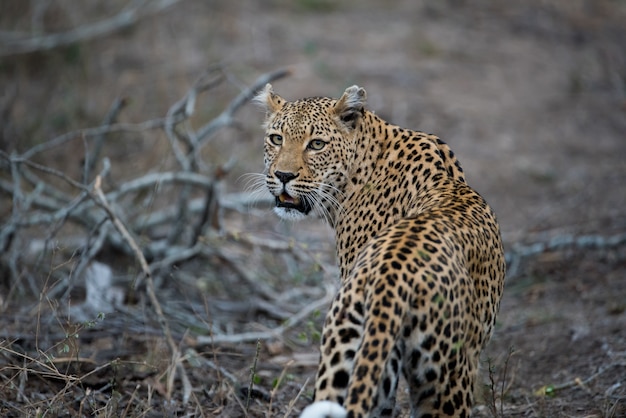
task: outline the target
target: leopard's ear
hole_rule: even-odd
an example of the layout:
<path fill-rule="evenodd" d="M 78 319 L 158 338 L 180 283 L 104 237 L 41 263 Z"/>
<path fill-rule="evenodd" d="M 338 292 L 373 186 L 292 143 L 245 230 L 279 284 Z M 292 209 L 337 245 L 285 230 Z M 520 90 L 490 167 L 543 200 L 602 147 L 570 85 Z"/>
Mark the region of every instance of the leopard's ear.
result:
<path fill-rule="evenodd" d="M 268 83 L 263 90 L 261 90 L 253 100 L 254 102 L 258 104 L 266 110 L 267 115 L 270 115 L 280 110 L 284 105 L 286 101 L 281 97 L 274 92 L 271 84 Z"/>
<path fill-rule="evenodd" d="M 339 120 L 349 129 L 355 129 L 364 113 L 367 95 L 365 90 L 359 86 L 353 85 L 345 90 L 344 94 L 337 101 L 333 109 L 334 114 L 338 116 Z"/>

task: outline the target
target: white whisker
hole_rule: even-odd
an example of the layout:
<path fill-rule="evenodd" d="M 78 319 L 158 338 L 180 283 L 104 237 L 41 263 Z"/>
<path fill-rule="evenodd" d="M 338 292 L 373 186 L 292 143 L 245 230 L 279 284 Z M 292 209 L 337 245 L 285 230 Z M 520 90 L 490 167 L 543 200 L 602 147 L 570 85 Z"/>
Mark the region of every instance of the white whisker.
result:
<path fill-rule="evenodd" d="M 339 199 L 344 199 L 344 193 L 337 188 L 331 185 L 324 183 L 315 183 L 318 187 L 316 191 L 323 199 L 327 201 L 334 210 L 338 212 L 343 213 L 345 209 L 343 207 Z"/>
<path fill-rule="evenodd" d="M 262 173 L 246 173 L 242 175 L 237 179 L 238 183 L 244 181 L 244 188 L 248 189 L 252 185 L 256 187 L 260 184 L 264 185 L 265 181 L 266 175 Z"/>
<path fill-rule="evenodd" d="M 316 214 L 321 218 L 325 220 L 329 225 L 333 225 L 332 220 L 332 216 L 326 208 L 321 198 L 318 194 L 314 192 L 303 196 L 309 206 L 311 206 Z"/>
<path fill-rule="evenodd" d="M 249 194 L 250 198 L 250 206 L 252 206 L 257 202 L 268 197 L 269 193 L 268 189 L 266 185 L 266 175 L 261 173 L 246 173 L 241 176 L 237 181 L 244 180 L 244 191 Z"/>
<path fill-rule="evenodd" d="M 312 182 L 311 184 L 316 187 L 303 196 L 319 217 L 324 219 L 328 224 L 333 225 L 336 213 L 342 213 L 344 210 L 339 199 L 343 199 L 343 192 L 334 186 L 326 183 L 318 182 Z"/>

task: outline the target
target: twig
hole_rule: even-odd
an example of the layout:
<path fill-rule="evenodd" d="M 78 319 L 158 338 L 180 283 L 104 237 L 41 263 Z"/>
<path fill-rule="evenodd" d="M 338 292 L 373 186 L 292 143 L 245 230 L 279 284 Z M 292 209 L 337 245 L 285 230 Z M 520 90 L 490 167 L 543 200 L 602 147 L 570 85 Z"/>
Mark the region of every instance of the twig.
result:
<path fill-rule="evenodd" d="M 21 159 L 27 160 L 40 153 L 57 147 L 67 142 L 79 139 L 88 139 L 106 134 L 120 132 L 142 132 L 149 130 L 165 128 L 169 124 L 175 124 L 187 119 L 185 112 L 178 112 L 169 117 L 158 118 L 138 123 L 120 123 L 78 130 L 63 134 L 49 140 L 44 141 L 20 155 Z M 241 92 L 218 117 L 214 119 L 196 132 L 196 140 L 199 146 L 203 144 L 219 129 L 232 123 L 234 115 L 243 105 L 253 97 L 255 93 L 267 83 L 291 74 L 291 69 L 284 68 L 259 76 L 253 85 Z M 199 152 L 201 147 L 197 146 L 195 152 Z"/>
<path fill-rule="evenodd" d="M 249 332 L 237 334 L 227 335 L 197 336 L 195 342 L 196 345 L 227 343 L 240 343 L 261 340 L 265 340 L 282 337 L 285 332 L 294 327 L 309 316 L 314 312 L 328 305 L 335 293 L 335 286 L 327 286 L 325 296 L 309 304 L 278 327 L 268 331 L 262 332 Z"/>
<path fill-rule="evenodd" d="M 191 188 L 186 184 L 178 191 L 177 208 L 176 220 L 170 229 L 166 239 L 168 246 L 172 246 L 178 243 L 185 230 L 185 228 L 189 223 L 189 212 L 187 203 L 191 196 Z"/>
<path fill-rule="evenodd" d="M 140 214 L 135 223 L 142 228 L 150 228 L 170 222 L 176 217 L 176 212 L 170 207 L 145 215 Z M 232 193 L 222 195 L 219 202 L 221 208 L 248 214 L 250 211 L 246 209 L 254 199 L 250 195 L 243 193 Z M 206 204 L 206 198 L 189 199 L 188 208 L 191 214 L 201 213 L 204 209 Z M 278 250 L 289 246 L 294 247 L 288 241 L 278 240 L 267 240 L 268 247 L 275 244 Z M 242 235 L 226 231 L 227 236 L 232 236 L 235 240 Z M 268 199 L 262 203 L 269 205 L 273 203 L 273 199 Z M 266 238 L 255 238 L 260 242 L 266 242 Z M 268 211 L 259 211 L 261 215 L 266 215 Z M 3 185 L 1 179 L 0 181 L 0 189 Z"/>
<path fill-rule="evenodd" d="M 197 256 L 205 251 L 203 243 L 196 243 L 193 247 L 185 248 L 181 247 L 175 248 L 167 255 L 161 257 L 156 261 L 150 264 L 151 271 L 156 271 L 168 268 L 173 265 Z M 152 251 L 153 254 L 156 251 Z"/>
<path fill-rule="evenodd" d="M 239 380 L 236 376 L 231 373 L 226 369 L 222 367 L 217 365 L 212 361 L 207 359 L 203 356 L 193 351 L 193 361 L 196 361 L 203 366 L 205 366 L 214 370 L 227 379 L 228 379 L 231 384 L 237 384 Z M 185 359 L 189 358 L 191 354 L 187 353 Z"/>
<path fill-rule="evenodd" d="M 504 418 L 504 406 L 503 406 L 506 387 L 505 384 L 506 382 L 508 369 L 510 360 L 515 351 L 512 345 L 509 349 L 508 354 L 505 360 L 504 367 L 502 373 L 501 381 L 500 400 L 500 416 Z"/>
<path fill-rule="evenodd" d="M 53 205 L 56 205 L 56 207 L 60 207 L 65 204 L 71 200 L 71 196 L 66 193 L 50 183 L 51 182 L 46 182 L 29 169 L 29 167 L 25 164 L 19 164 L 19 172 L 25 181 L 31 185 L 32 187 L 36 187 L 40 184 L 45 183 L 46 186 L 44 190 L 46 196 L 54 201 Z"/>
<path fill-rule="evenodd" d="M 12 355 L 22 359 L 25 364 L 27 362 L 38 366 L 42 369 L 38 370 L 24 366 L 10 365 L 5 367 L 23 371 L 35 373 L 43 376 L 73 381 L 79 380 L 79 378 L 72 376 L 67 376 L 59 371 L 53 362 L 49 361 L 49 357 L 43 352 L 38 353 L 46 359 L 42 361 L 25 353 L 21 353 L 6 346 L 0 346 L 0 351 L 4 351 Z"/>
<path fill-rule="evenodd" d="M 18 94 L 18 90 L 17 83 L 9 83 L 9 85 L 5 87 L 5 94 L 0 99 L 0 144 L 4 144 L 8 143 L 9 136 L 12 130 L 11 116 Z"/>
<path fill-rule="evenodd" d="M 44 141 L 20 155 L 24 159 L 30 159 L 35 155 L 48 150 L 53 149 L 67 142 L 78 139 L 96 137 L 100 135 L 120 132 L 139 133 L 149 130 L 160 129 L 164 127 L 167 121 L 166 118 L 158 118 L 138 123 L 120 123 L 77 130 L 60 135 L 47 141 Z M 184 116 L 178 116 L 180 120 L 184 119 Z"/>
<path fill-rule="evenodd" d="M 77 181 L 68 176 L 63 172 L 41 164 L 32 161 L 22 156 L 7 156 L 7 154 L 0 150 L 0 156 L 10 159 L 11 163 L 17 165 L 18 163 L 26 165 L 40 171 L 57 177 L 63 180 L 72 186 L 81 190 L 85 190 L 86 186 L 80 182 Z M 19 187 L 16 189 L 19 190 Z"/>
<path fill-rule="evenodd" d="M 592 249 L 590 248 L 603 249 L 614 248 L 626 244 L 626 232 L 618 234 L 607 236 L 593 234 L 576 236 L 572 234 L 566 234 L 553 237 L 544 241 L 539 241 L 529 244 L 514 244 L 511 250 L 506 252 L 505 256 L 508 264 L 507 278 L 511 278 L 515 276 L 519 273 L 519 267 L 523 259 L 532 256 L 548 251 L 556 251 L 568 248 L 585 249 Z"/>
<path fill-rule="evenodd" d="M 205 233 L 207 225 L 211 223 L 209 222 L 218 210 L 219 202 L 217 187 L 218 187 L 215 183 L 205 189 L 205 197 L 204 206 L 201 213 L 200 219 L 195 227 L 193 228 L 191 241 L 191 245 L 195 245 L 200 237 Z"/>
<path fill-rule="evenodd" d="M 289 402 L 288 408 L 284 416 L 284 418 L 286 418 L 290 416 L 293 409 L 297 401 L 302 395 L 309 382 L 310 378 L 307 378 L 296 396 L 296 397 Z"/>
<path fill-rule="evenodd" d="M 106 194 L 107 198 L 115 202 L 125 195 L 138 192 L 146 188 L 151 188 L 165 184 L 174 183 L 189 184 L 196 187 L 208 187 L 212 184 L 213 180 L 207 176 L 198 173 L 177 171 L 179 172 L 169 172 L 151 173 L 119 185 L 116 189 Z"/>
<path fill-rule="evenodd" d="M 271 416 L 272 407 L 274 399 L 277 393 L 279 388 L 283 381 L 287 371 L 294 362 L 293 360 L 289 360 L 283 368 L 278 378 L 275 382 L 270 393 L 270 399 L 268 407 L 268 412 L 267 417 Z"/>
<path fill-rule="evenodd" d="M 144 176 L 119 185 L 116 189 L 106 194 L 107 200 L 116 201 L 126 195 L 139 192 L 147 188 L 152 188 L 158 185 L 172 183 L 190 184 L 196 187 L 206 187 L 212 184 L 212 180 L 207 176 L 195 173 L 175 172 L 165 172 L 161 173 L 151 173 Z M 74 211 L 73 219 L 80 222 L 92 207 L 94 203 L 81 201 L 89 194 L 86 192 L 75 199 L 71 205 L 64 207 L 58 207 L 59 202 L 53 201 L 38 195 L 33 196 L 33 205 L 47 211 L 55 211 L 51 214 L 44 214 L 40 213 L 33 216 L 26 217 L 22 215 L 17 223 L 25 227 L 52 223 L 69 216 Z M 79 187 L 84 190 L 83 185 L 66 176 L 64 173 L 36 164 L 36 166 L 44 168 L 48 174 L 59 175 L 75 187 Z M 10 183 L 0 179 L 0 190 L 12 195 L 15 189 Z M 81 222 L 87 225 L 93 225 L 93 218 L 88 222 Z M 194 211 L 199 210 L 199 206 L 193 205 Z M 167 222 L 169 219 L 163 219 L 158 223 Z M 19 161 L 24 161 L 23 157 L 19 157 Z M 147 222 L 143 220 L 139 224 Z"/>
<path fill-rule="evenodd" d="M 195 110 L 195 105 L 198 94 L 211 88 L 219 84 L 224 78 L 218 66 L 209 69 L 196 80 L 193 85 L 188 91 L 183 98 L 170 107 L 166 116 L 165 131 L 175 156 L 181 167 L 185 171 L 190 171 L 195 160 L 196 154 L 194 150 L 196 143 L 194 134 L 185 136 L 179 134 L 175 129 L 176 124 L 185 120 L 192 116 Z M 182 139 L 191 150 L 186 156 L 178 143 L 178 139 Z"/>
<path fill-rule="evenodd" d="M 106 135 L 102 134 L 96 137 L 94 141 L 94 150 L 90 153 L 86 151 L 83 174 L 83 183 L 85 184 L 89 183 L 89 179 L 91 174 L 91 171 L 99 158 Z M 122 109 L 126 106 L 128 101 L 124 98 L 117 98 L 111 107 L 104 120 L 103 126 L 108 126 L 114 123 Z M 85 144 L 85 149 L 88 150 L 87 144 Z"/>
<path fill-rule="evenodd" d="M 200 148 L 205 143 L 204 138 L 210 138 L 216 130 L 233 123 L 233 116 L 241 106 L 253 98 L 255 93 L 268 82 L 288 75 L 290 70 L 282 69 L 262 76 L 251 86 L 240 93 L 217 118 L 213 119 L 208 125 L 189 135 L 183 137 L 191 149 L 188 156 L 184 155 L 178 143 L 179 136 L 175 131 L 174 117 L 182 113 L 185 120 L 192 115 L 195 105 L 196 96 L 199 88 L 207 89 L 221 81 L 224 77 L 220 77 L 208 83 L 204 81 L 206 74 L 200 78 L 183 98 L 169 109 L 166 119 L 165 130 L 177 160 L 185 173 L 189 172 L 193 167 L 198 166 Z M 180 190 L 180 195 L 178 199 L 178 211 L 175 224 L 168 235 L 168 241 L 171 246 L 178 241 L 188 223 L 188 207 L 187 203 L 190 197 L 190 190 L 187 186 Z M 204 211 L 211 211 L 211 205 L 217 203 L 214 184 L 206 186 L 207 200 Z M 202 219 L 200 224 L 191 237 L 191 245 L 195 244 L 209 216 Z"/>
<path fill-rule="evenodd" d="M 259 77 L 248 87 L 243 90 L 227 107 L 221 114 L 209 123 L 198 129 L 196 136 L 199 143 L 197 151 L 209 140 L 216 131 L 233 123 L 233 116 L 242 106 L 253 98 L 258 91 L 268 83 L 278 79 L 286 77 L 292 73 L 292 68 L 283 68 L 272 72 L 264 74 Z"/>
<path fill-rule="evenodd" d="M 88 237 L 80 256 L 78 263 L 71 276 L 79 278 L 82 278 L 84 272 L 92 260 L 93 260 L 103 247 L 109 234 L 109 224 L 105 223 L 106 218 L 99 224 L 97 224 Z M 72 289 L 73 280 L 67 280 L 69 284 L 65 292 L 63 299 L 66 299 L 69 295 Z M 93 235 L 95 235 L 95 239 L 91 240 Z M 47 296 L 51 297 L 50 292 Z"/>
<path fill-rule="evenodd" d="M 250 379 L 246 398 L 245 409 L 247 411 L 249 411 L 249 408 L 251 397 L 253 387 L 257 368 L 257 364 L 260 353 L 261 343 L 260 339 L 257 341 L 255 354 L 254 358 L 253 363 L 250 369 Z"/>
<path fill-rule="evenodd" d="M 229 172 L 234 164 L 234 158 L 227 162 L 215 170 L 214 179 L 213 184 L 205 189 L 205 199 L 203 208 L 200 219 L 194 229 L 193 227 L 191 244 L 195 245 L 200 237 L 205 234 L 208 228 L 211 228 L 215 231 L 221 231 L 221 202 L 221 181 Z"/>
<path fill-rule="evenodd" d="M 188 403 L 192 393 L 192 385 L 188 377 L 183 364 L 181 358 L 176 365 L 177 370 L 181 380 L 183 388 L 183 405 Z"/>
<path fill-rule="evenodd" d="M 243 405 L 241 401 L 235 392 L 234 388 L 232 387 L 230 387 L 230 393 L 242 410 L 244 418 L 248 418 L 249 416 L 248 412 L 244 405 Z"/>
<path fill-rule="evenodd" d="M 168 344 L 172 355 L 172 361 L 174 365 L 170 373 L 174 374 L 176 370 L 180 373 L 183 383 L 187 379 L 184 368 L 180 367 L 175 367 L 180 357 L 180 352 L 177 345 L 173 339 L 169 326 L 155 292 L 154 285 L 150 268 L 141 250 L 126 228 L 110 207 L 104 194 L 101 188 L 101 179 L 99 175 L 95 181 L 93 189 L 94 197 L 99 206 L 103 208 L 109 217 L 116 229 L 131 248 L 136 258 L 139 262 L 145 279 L 147 284 L 147 292 L 150 300 Z"/>
<path fill-rule="evenodd" d="M 247 285 L 251 287 L 256 294 L 260 295 L 269 300 L 272 300 L 274 292 L 268 284 L 258 281 L 255 273 L 251 271 L 245 266 L 220 248 L 214 248 L 212 249 L 219 258 L 227 265 L 241 278 L 245 281 Z"/>
<path fill-rule="evenodd" d="M 540 396 L 552 396 L 558 391 L 566 389 L 577 386 L 584 388 L 592 381 L 607 371 L 617 366 L 622 367 L 626 367 L 626 362 L 617 362 L 602 366 L 598 370 L 598 371 L 585 379 L 584 380 L 579 377 L 574 378 L 574 379 L 560 384 L 554 385 L 547 385 L 543 386 L 535 391 L 535 395 Z"/>

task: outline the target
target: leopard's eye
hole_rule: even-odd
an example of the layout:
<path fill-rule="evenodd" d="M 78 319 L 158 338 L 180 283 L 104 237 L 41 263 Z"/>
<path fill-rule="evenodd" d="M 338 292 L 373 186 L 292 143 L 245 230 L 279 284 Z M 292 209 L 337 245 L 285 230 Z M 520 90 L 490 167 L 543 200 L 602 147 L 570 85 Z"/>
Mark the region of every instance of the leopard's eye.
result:
<path fill-rule="evenodd" d="M 281 146 L 283 143 L 283 137 L 280 135 L 276 134 L 273 134 L 269 135 L 269 140 L 273 145 L 277 146 Z"/>
<path fill-rule="evenodd" d="M 320 139 L 313 139 L 308 143 L 307 148 L 313 150 L 317 151 L 323 149 L 327 143 L 327 142 L 324 141 Z"/>

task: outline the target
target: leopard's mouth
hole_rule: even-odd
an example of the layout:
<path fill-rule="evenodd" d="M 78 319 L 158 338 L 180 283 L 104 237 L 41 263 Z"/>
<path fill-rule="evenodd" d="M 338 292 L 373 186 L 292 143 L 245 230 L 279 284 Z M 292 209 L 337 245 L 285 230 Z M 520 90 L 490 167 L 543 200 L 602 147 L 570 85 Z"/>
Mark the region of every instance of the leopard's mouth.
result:
<path fill-rule="evenodd" d="M 302 213 L 307 214 L 311 209 L 310 205 L 303 199 L 293 196 L 292 196 L 285 192 L 283 192 L 278 196 L 276 196 L 276 207 L 280 207 L 288 209 L 294 209 Z"/>

